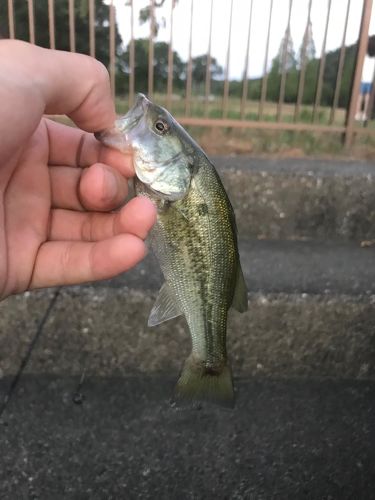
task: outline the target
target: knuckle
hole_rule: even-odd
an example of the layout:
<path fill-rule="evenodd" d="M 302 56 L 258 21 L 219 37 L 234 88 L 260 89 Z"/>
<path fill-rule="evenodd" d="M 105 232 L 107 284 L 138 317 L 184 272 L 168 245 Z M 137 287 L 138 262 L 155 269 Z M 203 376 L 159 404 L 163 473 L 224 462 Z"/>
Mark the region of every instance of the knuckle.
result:
<path fill-rule="evenodd" d="M 109 85 L 109 74 L 106 67 L 105 67 L 103 63 L 102 63 L 96 59 L 91 57 L 88 57 L 90 67 L 90 71 L 92 82 L 95 82 L 95 84 L 100 84 Z"/>
<path fill-rule="evenodd" d="M 67 243 L 64 248 L 61 254 L 60 262 L 61 268 L 63 273 L 66 273 L 69 269 L 71 265 L 72 257 L 72 245 L 71 243 Z"/>
<path fill-rule="evenodd" d="M 81 237 L 83 241 L 92 241 L 92 221 L 90 216 L 89 216 L 87 217 L 86 217 L 82 224 L 81 231 Z"/>

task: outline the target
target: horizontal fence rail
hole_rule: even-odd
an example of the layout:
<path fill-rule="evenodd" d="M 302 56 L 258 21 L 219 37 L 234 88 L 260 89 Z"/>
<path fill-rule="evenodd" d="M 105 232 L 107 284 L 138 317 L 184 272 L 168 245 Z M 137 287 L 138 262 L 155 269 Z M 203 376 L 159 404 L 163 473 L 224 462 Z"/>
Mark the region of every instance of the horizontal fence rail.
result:
<path fill-rule="evenodd" d="M 53 48 L 87 53 L 101 60 L 108 67 L 113 95 L 120 105 L 126 103 L 125 108 L 133 103 L 136 91 L 145 92 L 157 102 L 168 107 L 182 124 L 210 127 L 238 127 L 265 130 L 285 130 L 343 134 L 348 147 L 356 135 L 375 135 L 375 125 L 370 119 L 364 125 L 355 121 L 362 69 L 367 47 L 373 0 L 205 0 L 95 0 L 1 0 L 4 5 L 0 25 L 1 35 L 21 39 Z M 360 10 L 356 44 L 347 45 L 348 28 L 354 7 Z M 336 49 L 327 51 L 327 40 L 334 34 L 338 38 Z M 341 24 L 337 22 L 333 11 L 339 5 L 343 15 Z M 292 45 L 296 33 L 301 34 L 299 48 Z M 314 44 L 314 31 L 320 32 L 319 47 Z M 235 47 L 234 38 L 241 41 L 242 54 Z M 259 39 L 259 26 L 263 26 L 264 39 Z M 373 108 L 374 89 L 369 102 Z M 239 70 L 239 61 L 243 61 L 243 67 Z"/>

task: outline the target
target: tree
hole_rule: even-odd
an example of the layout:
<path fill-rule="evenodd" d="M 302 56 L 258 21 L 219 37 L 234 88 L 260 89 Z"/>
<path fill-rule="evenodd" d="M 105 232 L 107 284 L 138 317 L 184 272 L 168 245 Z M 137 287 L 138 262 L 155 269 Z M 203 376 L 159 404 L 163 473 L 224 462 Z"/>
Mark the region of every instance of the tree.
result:
<path fill-rule="evenodd" d="M 158 21 L 156 14 L 156 8 L 164 6 L 165 0 L 154 0 L 154 9 L 151 9 L 150 5 L 140 9 L 139 14 L 139 23 L 144 24 L 150 20 L 152 24 L 153 28 L 153 35 L 152 33 L 153 38 L 156 38 L 160 27 L 161 26 L 165 27 L 166 23 L 165 17 L 163 15 Z M 173 0 L 173 9 L 177 5 L 178 0 Z"/>
<path fill-rule="evenodd" d="M 192 58 L 192 74 L 193 80 L 197 85 L 201 84 L 205 81 L 206 77 L 207 61 L 207 55 L 203 55 Z M 217 78 L 223 76 L 223 69 L 217 62 L 216 58 L 211 57 L 210 66 L 210 72 L 211 78 Z"/>
<path fill-rule="evenodd" d="M 322 105 L 330 106 L 332 104 L 336 82 L 340 53 L 340 49 L 326 53 L 326 62 L 324 74 L 321 101 Z M 339 99 L 339 107 L 347 107 L 349 101 L 352 81 L 356 57 L 356 44 L 346 47 Z M 315 99 L 320 59 L 313 59 L 306 64 L 306 70 L 305 85 L 303 99 L 303 104 L 313 104 Z"/>
<path fill-rule="evenodd" d="M 287 75 L 284 99 L 287 102 L 295 100 L 296 88 L 297 88 L 296 83 L 297 76 L 296 75 L 296 68 L 297 66 L 293 44 L 289 26 L 288 26 L 281 41 L 277 56 L 273 59 L 270 71 L 268 77 L 267 96 L 269 100 L 276 101 L 279 99 L 279 95 L 281 82 L 281 74 L 285 71 Z"/>
<path fill-rule="evenodd" d="M 135 63 L 135 79 L 137 91 L 147 93 L 148 89 L 148 69 L 149 39 L 138 39 L 134 41 Z M 166 89 L 168 74 L 168 53 L 169 45 L 165 42 L 156 42 L 154 45 L 154 89 L 158 92 L 162 92 Z M 130 71 L 129 57 L 130 49 L 130 43 L 119 59 L 119 65 L 121 72 L 119 87 L 127 91 L 127 82 Z M 175 88 L 183 88 L 183 77 L 186 65 L 182 62 L 178 53 L 173 51 L 173 78 Z"/>
<path fill-rule="evenodd" d="M 299 55 L 299 66 L 300 68 L 309 61 L 313 60 L 316 55 L 316 50 L 314 40 L 313 41 L 312 24 L 310 20 L 306 27 L 302 43 L 300 48 Z"/>
<path fill-rule="evenodd" d="M 95 0 L 95 24 L 96 58 L 108 67 L 109 61 L 109 6 L 105 4 L 103 0 Z M 89 39 L 88 0 L 75 0 L 75 27 L 76 51 L 81 53 L 90 54 Z M 69 35 L 69 13 L 67 0 L 55 0 L 54 7 L 56 48 L 62 50 L 70 50 Z M 48 13 L 48 0 L 38 0 L 34 5 L 35 32 L 36 44 L 45 47 L 50 47 Z M 14 0 L 15 35 L 17 39 L 29 41 L 28 3 L 24 0 Z M 5 37 L 9 37 L 7 2 L 3 1 L 0 4 L 0 33 Z M 117 54 L 121 53 L 121 46 L 122 40 L 116 25 L 115 44 Z"/>
<path fill-rule="evenodd" d="M 278 55 L 274 60 L 274 64 L 276 65 L 280 74 L 283 70 L 288 71 L 296 67 L 296 61 L 295 52 L 293 46 L 293 42 L 290 31 L 290 28 L 287 28 L 283 37 L 280 44 Z"/>

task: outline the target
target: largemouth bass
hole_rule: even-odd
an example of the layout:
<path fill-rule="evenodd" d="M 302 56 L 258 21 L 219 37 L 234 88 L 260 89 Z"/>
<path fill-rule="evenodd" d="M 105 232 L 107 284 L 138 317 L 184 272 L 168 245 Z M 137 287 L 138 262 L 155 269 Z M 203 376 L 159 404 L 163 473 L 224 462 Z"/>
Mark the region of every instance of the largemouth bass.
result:
<path fill-rule="evenodd" d="M 151 246 L 160 264 L 165 280 L 149 317 L 148 325 L 153 326 L 183 314 L 186 319 L 191 335 L 192 351 L 185 363 L 176 387 L 175 400 L 207 401 L 231 407 L 235 404 L 231 370 L 227 359 L 226 342 L 227 314 L 231 306 L 241 312 L 247 310 L 247 292 L 239 258 L 234 211 L 215 168 L 199 146 L 165 109 L 152 103 L 140 93 L 134 105 L 125 116 L 117 120 L 114 127 L 96 134 L 97 138 L 106 145 L 124 152 L 129 150 L 133 151 L 136 176 L 135 187 L 137 194 L 147 196 L 157 207 L 157 221 L 151 233 Z"/>

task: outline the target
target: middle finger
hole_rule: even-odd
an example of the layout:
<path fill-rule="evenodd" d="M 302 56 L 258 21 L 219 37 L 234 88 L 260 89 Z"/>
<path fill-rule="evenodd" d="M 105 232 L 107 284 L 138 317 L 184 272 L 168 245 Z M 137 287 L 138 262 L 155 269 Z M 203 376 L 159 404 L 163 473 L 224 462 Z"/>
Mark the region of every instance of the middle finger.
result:
<path fill-rule="evenodd" d="M 120 206 L 124 201 L 128 193 L 127 179 L 122 176 L 118 171 L 104 164 L 96 163 L 90 167 L 83 169 L 75 169 L 70 167 L 60 166 L 52 166 L 49 168 L 50 172 L 52 199 L 52 207 L 76 210 L 84 210 L 107 211 L 112 210 Z"/>

